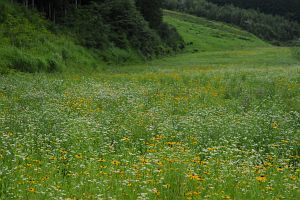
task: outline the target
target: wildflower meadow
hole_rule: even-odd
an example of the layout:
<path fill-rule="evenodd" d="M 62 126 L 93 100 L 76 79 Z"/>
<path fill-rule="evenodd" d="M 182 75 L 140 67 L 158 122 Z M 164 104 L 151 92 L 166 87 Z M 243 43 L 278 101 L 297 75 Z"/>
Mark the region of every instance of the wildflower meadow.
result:
<path fill-rule="evenodd" d="M 172 69 L 153 72 L 129 73 L 109 73 L 101 75 L 80 76 L 76 75 L 33 75 L 23 74 L 0 77 L 0 199 L 7 199 L 240 199 L 299 199 L 299 183 L 300 95 L 300 81 L 299 66 L 287 67 L 244 68 L 226 67 Z"/>

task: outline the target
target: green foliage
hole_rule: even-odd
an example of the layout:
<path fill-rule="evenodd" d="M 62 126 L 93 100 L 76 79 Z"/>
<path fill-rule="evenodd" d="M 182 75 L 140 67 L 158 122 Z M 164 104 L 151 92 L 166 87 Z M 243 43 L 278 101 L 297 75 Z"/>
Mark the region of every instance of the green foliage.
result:
<path fill-rule="evenodd" d="M 162 5 L 162 1 L 160 0 L 136 0 L 136 4 L 138 8 L 142 14 L 146 21 L 147 20 L 149 22 L 149 26 L 152 28 L 157 30 L 160 29 L 161 23 L 162 25 L 163 14 L 161 9 Z"/>
<path fill-rule="evenodd" d="M 158 33 L 163 41 L 167 44 L 167 46 L 171 47 L 173 51 L 181 50 L 185 48 L 184 42 L 182 38 L 177 31 L 176 28 L 165 23 L 163 23 L 159 26 Z"/>
<path fill-rule="evenodd" d="M 109 46 L 109 42 L 108 38 L 109 28 L 108 26 L 104 24 L 102 17 L 96 4 L 89 7 L 85 7 L 78 9 L 73 9 L 69 11 L 67 16 L 64 20 L 64 25 L 68 27 L 77 37 L 85 46 L 100 49 L 102 49 Z"/>
<path fill-rule="evenodd" d="M 296 39 L 300 37 L 300 26 L 298 23 L 290 21 L 282 17 L 264 14 L 254 10 L 248 10 L 235 7 L 231 5 L 219 6 L 212 3 L 209 3 L 203 0 L 188 0 L 184 1 L 176 0 L 168 0 L 164 3 L 166 8 L 184 11 L 194 15 L 201 16 L 205 17 L 209 19 L 221 21 L 239 26 L 248 31 L 265 40 L 272 41 L 287 41 Z"/>

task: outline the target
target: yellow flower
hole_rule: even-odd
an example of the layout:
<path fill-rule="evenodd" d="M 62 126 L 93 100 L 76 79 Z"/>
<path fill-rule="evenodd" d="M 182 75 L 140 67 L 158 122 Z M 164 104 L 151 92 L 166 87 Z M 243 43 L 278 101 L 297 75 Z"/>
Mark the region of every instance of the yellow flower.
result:
<path fill-rule="evenodd" d="M 278 125 L 277 122 L 273 122 L 272 125 L 273 130 L 274 129 L 278 129 Z"/>
<path fill-rule="evenodd" d="M 216 150 L 216 148 L 207 148 L 208 151 L 212 151 Z"/>
<path fill-rule="evenodd" d="M 157 161 L 156 164 L 160 166 L 163 166 L 163 163 L 161 161 Z"/>
<path fill-rule="evenodd" d="M 106 160 L 101 158 L 97 161 L 100 162 L 106 162 Z"/>
<path fill-rule="evenodd" d="M 76 153 L 75 158 L 80 159 L 81 159 L 83 158 L 82 154 L 77 154 Z"/>
<path fill-rule="evenodd" d="M 193 196 L 199 196 L 200 194 L 200 192 L 194 191 L 192 192 Z"/>
<path fill-rule="evenodd" d="M 66 150 L 62 149 L 59 151 L 63 154 L 67 154 L 68 152 Z"/>
<path fill-rule="evenodd" d="M 256 180 L 260 182 L 266 182 L 267 181 L 267 177 L 263 175 L 256 177 Z"/>
<path fill-rule="evenodd" d="M 272 163 L 268 162 L 264 162 L 266 163 L 262 164 L 266 167 L 272 167 Z"/>
<path fill-rule="evenodd" d="M 232 198 L 228 195 L 225 195 L 224 194 L 223 199 L 230 200 Z"/>
<path fill-rule="evenodd" d="M 45 181 L 49 179 L 49 177 L 47 176 L 44 177 L 40 180 Z"/>
<path fill-rule="evenodd" d="M 63 160 L 67 160 L 67 157 L 65 156 L 61 156 L 60 159 Z"/>
<path fill-rule="evenodd" d="M 190 197 L 195 196 L 199 196 L 200 194 L 200 192 L 194 191 L 190 191 L 186 193 L 185 196 Z"/>
<path fill-rule="evenodd" d="M 31 192 L 36 192 L 35 188 L 28 188 L 28 191 Z"/>
<path fill-rule="evenodd" d="M 37 182 L 35 180 L 31 179 L 29 179 L 28 182 L 32 184 L 35 184 Z"/>
<path fill-rule="evenodd" d="M 127 136 L 126 136 L 122 138 L 121 141 L 129 141 L 129 137 Z"/>
<path fill-rule="evenodd" d="M 154 149 L 150 149 L 146 151 L 149 153 L 154 153 L 158 152 Z"/>
<path fill-rule="evenodd" d="M 144 165 L 149 163 L 149 160 L 144 158 L 141 158 L 140 161 L 143 165 L 144 163 Z"/>
<path fill-rule="evenodd" d="M 297 177 L 295 176 L 290 176 L 290 179 L 294 181 L 298 180 L 297 179 Z"/>
<path fill-rule="evenodd" d="M 166 142 L 167 145 L 171 147 L 175 145 L 181 144 L 178 142 Z"/>
<path fill-rule="evenodd" d="M 279 172 L 281 172 L 285 169 L 281 167 L 277 168 L 278 173 Z"/>
<path fill-rule="evenodd" d="M 160 196 L 160 192 L 155 188 L 152 190 L 153 192 L 154 193 L 158 196 Z"/>
<path fill-rule="evenodd" d="M 102 171 L 100 171 L 99 173 L 100 177 L 102 175 L 107 175 L 107 173 Z"/>
<path fill-rule="evenodd" d="M 56 160 L 58 159 L 54 156 L 52 156 L 51 155 L 50 160 Z"/>
<path fill-rule="evenodd" d="M 157 135 L 152 139 L 158 141 L 164 139 L 164 136 L 162 135 Z"/>
<path fill-rule="evenodd" d="M 195 174 L 191 174 L 190 176 L 189 174 L 189 178 L 192 180 L 201 181 L 205 181 L 203 180 L 205 179 L 200 176 Z"/>
<path fill-rule="evenodd" d="M 111 163 L 116 166 L 119 166 L 120 164 L 120 162 L 116 160 L 113 160 Z"/>

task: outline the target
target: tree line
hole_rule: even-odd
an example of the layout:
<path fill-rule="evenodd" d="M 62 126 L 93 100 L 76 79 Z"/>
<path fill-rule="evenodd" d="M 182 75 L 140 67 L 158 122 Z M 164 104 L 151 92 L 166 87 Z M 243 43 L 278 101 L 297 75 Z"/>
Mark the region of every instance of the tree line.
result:
<path fill-rule="evenodd" d="M 289 19 L 295 20 L 300 22 L 300 1 L 298 0 L 207 0 L 210 2 L 215 3 L 219 5 L 226 5 L 231 4 L 242 8 L 259 10 L 260 11 L 265 13 L 283 16 Z"/>

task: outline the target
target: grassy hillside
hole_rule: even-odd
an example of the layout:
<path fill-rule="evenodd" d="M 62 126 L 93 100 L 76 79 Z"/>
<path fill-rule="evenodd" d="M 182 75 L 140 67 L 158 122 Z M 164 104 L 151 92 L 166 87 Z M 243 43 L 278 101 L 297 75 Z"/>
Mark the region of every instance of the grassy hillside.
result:
<path fill-rule="evenodd" d="M 176 27 L 179 32 L 184 38 L 188 44 L 188 48 L 189 52 L 196 52 L 217 51 L 230 50 L 250 48 L 257 47 L 266 47 L 271 46 L 265 42 L 264 42 L 253 35 L 238 28 L 231 26 L 218 22 L 210 21 L 206 19 L 197 17 L 191 15 L 165 10 L 165 21 L 170 24 Z"/>
<path fill-rule="evenodd" d="M 246 33 L 222 24 L 175 13 L 167 13 L 166 20 L 177 27 L 187 42 L 194 42 L 182 54 L 152 61 L 141 65 L 104 67 L 101 73 L 24 74 L 19 73 L 0 76 L 0 199 L 187 199 L 269 199 L 299 199 L 300 169 L 300 67 L 299 52 L 288 48 L 280 48 L 271 46 Z M 219 37 L 214 37 L 209 33 L 214 33 Z M 222 44 L 215 42 L 222 40 Z M 236 39 L 240 37 L 248 39 Z"/>
<path fill-rule="evenodd" d="M 259 68 L 264 67 L 271 67 L 294 66 L 299 64 L 299 48 L 281 47 L 276 47 L 261 40 L 253 35 L 238 28 L 224 23 L 216 22 L 186 14 L 170 11 L 164 11 L 164 20 L 169 24 L 175 26 L 187 44 L 185 50 L 179 54 L 150 61 L 143 64 L 124 66 L 115 66 L 111 68 L 105 68 L 107 72 L 120 73 L 125 73 L 132 72 L 136 73 L 141 72 L 161 72 L 162 70 L 167 71 L 179 71 L 202 68 L 216 69 L 232 67 L 239 69 L 249 67 Z"/>

